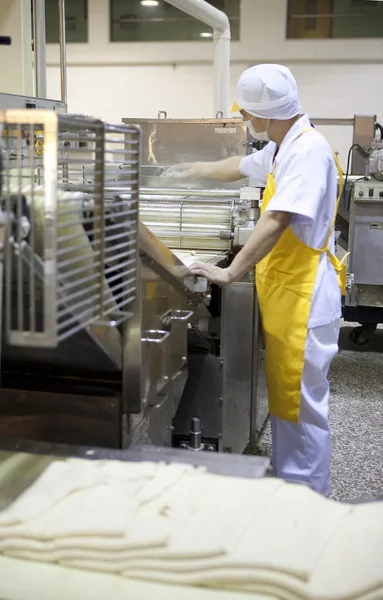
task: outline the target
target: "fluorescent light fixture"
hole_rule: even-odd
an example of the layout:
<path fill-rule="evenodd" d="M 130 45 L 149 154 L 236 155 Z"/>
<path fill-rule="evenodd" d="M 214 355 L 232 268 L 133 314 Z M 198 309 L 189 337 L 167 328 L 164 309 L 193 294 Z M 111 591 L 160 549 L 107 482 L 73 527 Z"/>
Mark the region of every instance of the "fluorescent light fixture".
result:
<path fill-rule="evenodd" d="M 141 5 L 147 7 L 155 7 L 159 6 L 159 0 L 141 0 Z"/>
<path fill-rule="evenodd" d="M 201 32 L 200 35 L 201 38 L 212 38 L 213 36 L 214 35 L 210 32 Z"/>

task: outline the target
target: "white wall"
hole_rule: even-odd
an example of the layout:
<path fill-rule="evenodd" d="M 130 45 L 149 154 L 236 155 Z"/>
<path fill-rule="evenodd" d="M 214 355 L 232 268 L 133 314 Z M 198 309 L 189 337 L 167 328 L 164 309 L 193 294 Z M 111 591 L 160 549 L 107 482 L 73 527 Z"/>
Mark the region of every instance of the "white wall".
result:
<path fill-rule="evenodd" d="M 122 117 L 155 117 L 159 110 L 166 110 L 169 116 L 175 118 L 213 117 L 213 84 L 212 69 L 213 43 L 109 43 L 109 23 L 108 0 L 89 0 L 89 44 L 68 44 L 67 49 L 68 73 L 68 102 L 70 111 L 85 113 L 119 122 Z M 351 117 L 355 114 L 383 114 L 380 107 L 383 90 L 383 39 L 333 40 L 286 40 L 286 0 L 242 0 L 241 41 L 232 43 L 231 90 L 234 99 L 236 82 L 241 72 L 251 64 L 262 62 L 280 62 L 290 67 L 297 79 L 303 108 L 313 117 Z M 48 71 L 47 75 L 48 95 L 55 98 L 60 96 L 58 47 L 49 45 L 47 49 Z M 344 161 L 352 133 L 342 128 L 326 128 L 324 132 Z"/>
<path fill-rule="evenodd" d="M 10 36 L 13 43 L 9 46 L 0 46 L 0 62 L 1 66 L 0 87 L 0 92 L 13 94 L 28 95 L 33 95 L 32 57 L 31 36 L 31 14 L 29 1 L 21 0 L 0 0 L 0 36 Z"/>

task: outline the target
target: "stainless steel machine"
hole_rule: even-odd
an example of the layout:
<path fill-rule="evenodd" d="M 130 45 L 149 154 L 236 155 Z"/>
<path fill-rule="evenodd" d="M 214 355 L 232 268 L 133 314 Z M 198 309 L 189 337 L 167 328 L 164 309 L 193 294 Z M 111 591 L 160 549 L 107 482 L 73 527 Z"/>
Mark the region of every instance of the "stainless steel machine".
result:
<path fill-rule="evenodd" d="M 141 164 L 140 217 L 147 226 L 186 266 L 196 261 L 207 261 L 220 266 L 226 266 L 247 241 L 259 217 L 259 205 L 262 189 L 248 187 L 247 182 L 224 187 L 219 183 L 208 186 L 199 180 L 181 184 L 160 175 L 173 164 L 198 160 L 219 160 L 233 155 L 246 154 L 254 146 L 241 119 L 173 120 L 161 115 L 155 120 L 122 119 L 125 124 L 138 124 L 142 132 Z M 259 320 L 254 270 L 241 281 L 221 289 L 215 285 L 211 286 L 208 302 L 208 312 L 201 304 L 195 311 L 189 328 L 188 345 L 188 379 L 173 424 L 173 441 L 175 445 L 196 450 L 206 449 L 241 453 L 250 440 L 255 440 L 265 421 L 268 411 L 263 361 L 264 353 Z"/>
<path fill-rule="evenodd" d="M 345 321 L 361 324 L 351 331 L 350 339 L 357 346 L 367 345 L 378 324 L 383 322 L 383 279 L 380 275 L 379 257 L 383 256 L 383 239 L 380 233 L 381 209 L 381 195 L 382 165 L 381 160 L 383 133 L 383 127 L 378 123 L 375 115 L 356 115 L 351 119 L 313 119 L 313 124 L 326 134 L 326 127 L 335 127 L 352 128 L 351 146 L 348 153 L 344 194 L 340 204 L 336 222 L 338 233 L 338 244 L 349 253 L 348 264 L 348 292 L 344 300 L 343 315 Z"/>
<path fill-rule="evenodd" d="M 195 304 L 203 303 L 196 290 L 206 291 L 206 281 L 191 277 L 180 261 L 138 221 L 140 131 L 129 125 L 113 126 L 88 118 L 37 110 L 0 110 L 0 122 L 3 126 L 0 281 L 5 283 L 0 295 L 2 312 L 2 341 L 0 407 L 0 437 L 115 448 L 124 447 L 147 436 L 158 445 L 171 445 L 172 434 L 171 425 L 187 376 L 187 326 Z M 114 182 L 106 177 L 107 169 L 120 165 L 120 181 Z"/>
<path fill-rule="evenodd" d="M 0 110 L 15 109 L 31 109 L 52 110 L 60 114 L 65 114 L 67 111 L 67 106 L 65 102 L 57 100 L 52 100 L 12 94 L 0 93 Z"/>
<path fill-rule="evenodd" d="M 351 334 L 352 341 L 359 346 L 365 346 L 376 329 L 378 323 L 383 323 L 383 271 L 382 267 L 383 247 L 383 140 L 380 138 L 370 144 L 369 149 L 361 148 L 366 165 L 365 176 L 354 182 L 350 198 L 349 248 L 350 255 L 349 264 L 349 288 L 345 303 L 345 313 L 349 320 L 361 322 L 361 326 L 354 329 Z"/>

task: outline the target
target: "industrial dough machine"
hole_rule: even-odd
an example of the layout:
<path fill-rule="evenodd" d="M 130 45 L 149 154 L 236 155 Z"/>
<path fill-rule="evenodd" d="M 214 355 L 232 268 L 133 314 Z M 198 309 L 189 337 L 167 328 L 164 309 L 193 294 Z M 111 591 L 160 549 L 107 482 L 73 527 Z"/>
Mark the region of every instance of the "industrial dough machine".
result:
<path fill-rule="evenodd" d="M 219 160 L 251 151 L 254 146 L 241 119 L 175 120 L 160 116 L 155 120 L 122 119 L 125 124 L 138 124 L 142 132 L 141 161 L 140 217 L 153 234 L 160 240 L 187 266 L 196 261 L 226 266 L 247 241 L 259 217 L 259 206 L 262 190 L 248 186 L 248 181 L 223 185 L 217 182 L 210 185 L 200 181 L 174 181 L 163 175 L 167 167 L 183 162 Z M 260 327 L 254 274 L 253 270 L 241 281 L 226 287 L 211 286 L 208 301 L 208 312 L 196 309 L 189 327 L 188 346 L 188 366 L 189 376 L 173 424 L 173 440 L 175 445 L 196 450 L 205 449 L 242 452 L 250 439 L 255 440 L 267 417 L 267 397 L 264 372 L 264 351 Z M 118 180 L 118 170 L 112 176 Z"/>
<path fill-rule="evenodd" d="M 383 322 L 383 273 L 381 265 L 383 253 L 383 142 L 381 137 L 371 142 L 367 148 L 360 148 L 365 160 L 365 176 L 357 179 L 353 183 L 349 197 L 350 211 L 349 234 L 348 248 L 350 253 L 348 269 L 348 291 L 345 301 L 344 314 L 349 321 L 360 322 L 361 326 L 355 328 L 351 333 L 351 340 L 358 346 L 365 346 L 377 328 L 377 324 Z"/>
<path fill-rule="evenodd" d="M 157 445 L 172 445 L 171 421 L 176 411 L 187 377 L 187 327 L 195 304 L 203 303 L 197 292 L 207 282 L 191 276 L 173 254 L 138 221 L 140 133 L 136 127 L 127 125 L 114 126 L 82 116 L 59 115 L 52 111 L 26 110 L 0 111 L 0 123 L 4 124 L 2 162 L 0 282 L 5 284 L 2 290 L 2 341 L 0 407 L 0 437 L 118 448 L 148 438 Z M 118 183 L 107 179 L 106 172 L 111 167 L 123 166 Z"/>

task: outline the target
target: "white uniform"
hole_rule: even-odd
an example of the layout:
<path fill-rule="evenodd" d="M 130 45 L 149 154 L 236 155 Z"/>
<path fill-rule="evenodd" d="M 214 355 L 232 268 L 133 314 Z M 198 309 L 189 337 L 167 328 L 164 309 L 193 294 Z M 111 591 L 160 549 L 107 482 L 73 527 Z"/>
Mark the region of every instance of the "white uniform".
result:
<path fill-rule="evenodd" d="M 320 493 L 328 495 L 330 490 L 331 441 L 328 423 L 329 387 L 327 377 L 330 364 L 337 352 L 341 309 L 341 295 L 335 271 L 326 253 L 322 253 L 320 260 L 311 308 L 305 354 L 305 363 L 302 382 L 302 396 L 299 425 L 271 416 L 273 447 L 273 467 L 276 475 L 287 480 L 304 482 Z M 275 174 L 276 192 L 270 201 L 267 210 L 289 212 L 293 214 L 290 226 L 297 237 L 307 245 L 314 248 L 320 248 L 324 246 L 334 212 L 337 193 L 337 171 L 332 151 L 326 140 L 315 131 L 299 136 L 310 124 L 308 116 L 304 114 L 293 126 L 285 137 L 277 154 L 277 168 Z M 241 160 L 240 169 L 242 174 L 253 179 L 263 188 L 266 184 L 267 174 L 273 171 L 276 143 L 271 142 L 262 150 Z M 335 240 L 333 236 L 330 249 L 334 253 Z"/>

